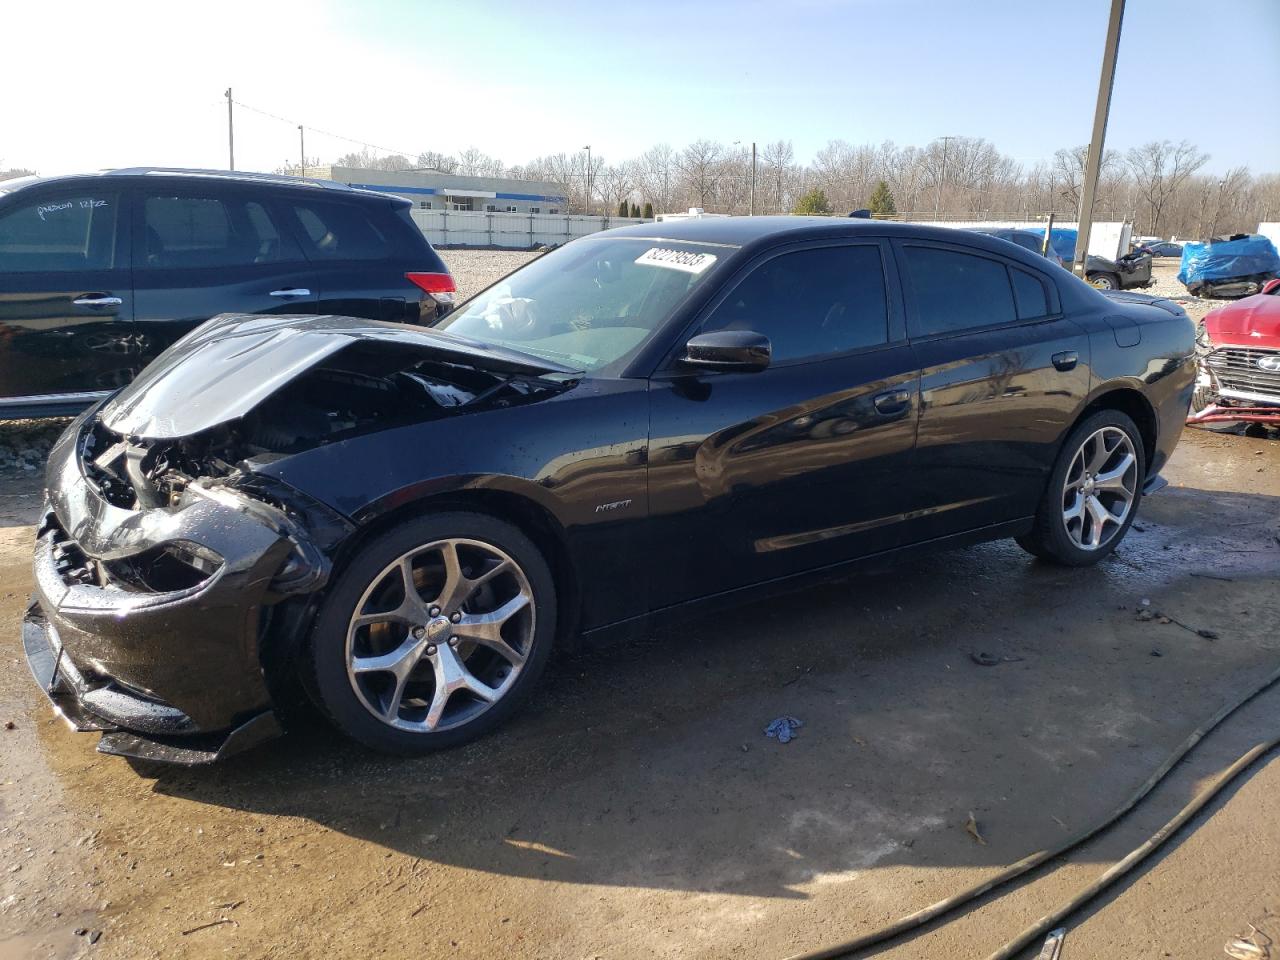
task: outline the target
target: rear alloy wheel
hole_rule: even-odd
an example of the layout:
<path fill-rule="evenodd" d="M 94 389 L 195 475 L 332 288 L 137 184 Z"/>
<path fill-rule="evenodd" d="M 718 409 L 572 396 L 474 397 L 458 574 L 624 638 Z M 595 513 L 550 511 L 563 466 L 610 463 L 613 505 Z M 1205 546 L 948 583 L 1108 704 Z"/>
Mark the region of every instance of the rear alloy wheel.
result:
<path fill-rule="evenodd" d="M 534 545 L 516 529 L 493 518 L 477 514 L 455 513 L 428 516 L 375 540 L 355 558 L 323 610 L 312 642 L 316 689 L 323 706 L 341 730 L 369 746 L 388 752 L 416 753 L 469 741 L 502 721 L 528 693 L 546 661 L 554 631 L 554 590 L 549 569 Z"/>
<path fill-rule="evenodd" d="M 1033 531 L 1017 541 L 1037 557 L 1071 566 L 1089 566 L 1111 553 L 1126 533 L 1137 510 L 1145 477 L 1145 457 L 1139 434 L 1132 420 L 1120 411 L 1103 410 L 1084 421 L 1071 434 L 1062 449 L 1037 512 Z"/>
<path fill-rule="evenodd" d="M 1087 277 L 1089 283 L 1097 289 L 1104 290 L 1116 290 L 1120 288 L 1120 284 L 1114 275 L 1106 273 L 1090 273 Z"/>

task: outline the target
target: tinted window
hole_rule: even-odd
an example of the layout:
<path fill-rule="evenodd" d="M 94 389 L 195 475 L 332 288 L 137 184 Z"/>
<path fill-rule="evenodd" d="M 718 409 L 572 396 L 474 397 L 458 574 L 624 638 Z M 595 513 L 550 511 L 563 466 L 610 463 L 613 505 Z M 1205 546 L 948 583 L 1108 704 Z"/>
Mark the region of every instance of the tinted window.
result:
<path fill-rule="evenodd" d="M 137 265 L 154 268 L 189 268 L 251 265 L 298 258 L 293 244 L 284 240 L 263 205 L 255 201 L 246 202 L 233 197 L 157 195 L 145 197 L 143 204 L 142 254 Z"/>
<path fill-rule="evenodd" d="M 0 215 L 0 272 L 76 271 L 110 269 L 115 265 L 115 250 L 117 203 L 114 195 L 84 193 L 34 200 Z"/>
<path fill-rule="evenodd" d="M 1047 316 L 1050 312 L 1047 295 L 1042 281 L 1030 273 L 1016 268 L 1010 268 L 1016 304 L 1017 315 L 1019 319 L 1034 319 Z"/>
<path fill-rule="evenodd" d="M 386 237 L 366 212 L 357 205 L 322 201 L 309 201 L 294 204 L 293 208 L 301 224 L 306 242 L 308 256 L 319 259 L 371 260 L 383 258 L 390 253 L 390 245 Z"/>
<path fill-rule="evenodd" d="M 804 250 L 776 257 L 754 269 L 711 314 L 702 325 L 701 332 L 729 329 L 754 331 L 769 337 L 774 362 L 819 357 L 887 343 L 887 312 L 885 282 L 881 255 L 878 246 L 862 245 Z"/>
<path fill-rule="evenodd" d="M 1001 262 L 983 257 L 937 248 L 906 246 L 906 271 L 914 293 L 915 305 L 912 334 L 918 336 L 943 334 L 995 324 L 1015 322 L 1017 315 L 1007 270 Z"/>
<path fill-rule="evenodd" d="M 1042 244 L 1042 240 L 1032 235 L 1016 232 L 1012 236 L 1013 242 L 1022 247 L 1037 254 L 1041 254 Z"/>

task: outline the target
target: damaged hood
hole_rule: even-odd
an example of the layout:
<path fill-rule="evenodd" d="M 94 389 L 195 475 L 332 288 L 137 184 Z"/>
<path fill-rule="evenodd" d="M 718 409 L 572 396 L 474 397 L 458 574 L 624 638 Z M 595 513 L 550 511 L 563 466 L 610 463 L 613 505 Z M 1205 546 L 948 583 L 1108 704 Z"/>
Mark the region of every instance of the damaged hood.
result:
<path fill-rule="evenodd" d="M 421 327 L 338 316 L 221 315 L 210 320 L 168 348 L 130 384 L 104 405 L 100 419 L 110 430 L 135 438 L 160 439 L 188 436 L 241 417 L 293 379 L 355 342 L 385 342 L 431 353 L 442 360 L 470 364 L 495 373 L 532 376 L 576 373 L 573 369 L 515 351 Z"/>
<path fill-rule="evenodd" d="M 1205 318 L 1205 327 L 1211 341 L 1217 344 L 1229 344 L 1249 347 L 1280 348 L 1280 295 L 1257 294 L 1211 311 Z"/>

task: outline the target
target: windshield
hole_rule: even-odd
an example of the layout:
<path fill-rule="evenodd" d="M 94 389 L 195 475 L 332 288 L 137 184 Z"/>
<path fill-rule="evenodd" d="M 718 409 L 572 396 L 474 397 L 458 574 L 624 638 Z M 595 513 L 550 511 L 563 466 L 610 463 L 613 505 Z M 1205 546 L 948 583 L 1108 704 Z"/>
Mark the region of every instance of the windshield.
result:
<path fill-rule="evenodd" d="M 550 359 L 586 372 L 616 372 L 660 329 L 678 305 L 737 248 L 651 239 L 602 238 L 577 240 L 538 259 L 471 299 L 436 325 L 438 329 Z"/>

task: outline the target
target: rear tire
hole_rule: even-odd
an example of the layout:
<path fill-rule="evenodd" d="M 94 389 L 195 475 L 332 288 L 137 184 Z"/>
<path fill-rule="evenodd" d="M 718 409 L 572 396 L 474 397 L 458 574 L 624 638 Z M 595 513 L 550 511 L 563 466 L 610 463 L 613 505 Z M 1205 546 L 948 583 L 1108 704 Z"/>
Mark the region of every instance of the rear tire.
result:
<path fill-rule="evenodd" d="M 1136 515 L 1146 475 L 1145 455 L 1140 434 L 1131 418 L 1117 410 L 1102 410 L 1086 418 L 1070 432 L 1059 453 L 1036 514 L 1032 531 L 1016 539 L 1020 546 L 1038 558 L 1061 565 L 1080 567 L 1092 565 L 1109 555 L 1125 536 Z"/>
<path fill-rule="evenodd" d="M 1118 278 L 1114 275 L 1106 273 L 1091 273 L 1087 275 L 1088 282 L 1097 289 L 1104 290 L 1118 290 L 1122 288 Z"/>
<path fill-rule="evenodd" d="M 323 602 L 307 648 L 314 698 L 336 727 L 352 739 L 381 752 L 414 755 L 471 742 L 503 722 L 528 698 L 549 658 L 556 631 L 556 591 L 550 568 L 538 548 L 518 528 L 488 515 L 461 511 L 427 514 L 408 521 L 368 542 L 353 558 Z"/>

